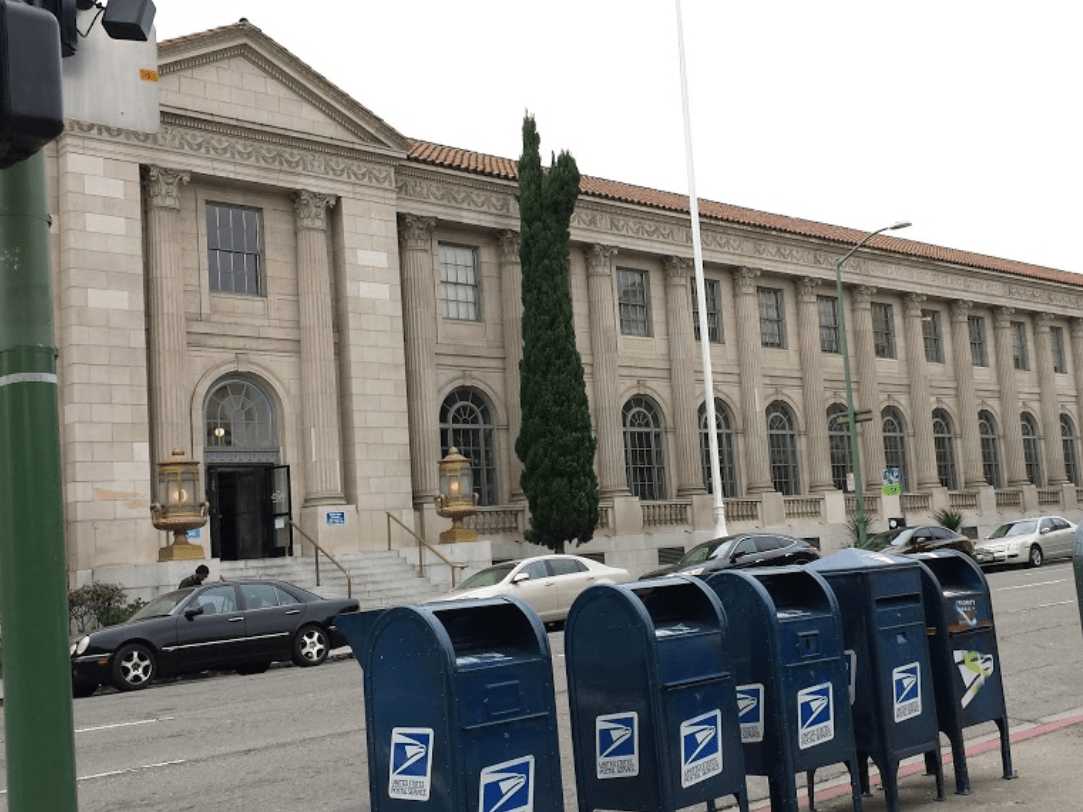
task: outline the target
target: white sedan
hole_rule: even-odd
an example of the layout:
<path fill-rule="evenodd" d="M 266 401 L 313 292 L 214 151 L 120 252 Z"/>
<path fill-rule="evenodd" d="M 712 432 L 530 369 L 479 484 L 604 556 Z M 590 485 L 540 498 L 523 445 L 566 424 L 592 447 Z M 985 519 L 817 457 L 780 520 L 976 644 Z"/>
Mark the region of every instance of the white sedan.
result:
<path fill-rule="evenodd" d="M 1001 564 L 1026 564 L 1032 567 L 1040 567 L 1047 558 L 1071 557 L 1076 531 L 1076 525 L 1058 516 L 1044 516 L 1036 518 L 1022 519 L 1006 523 L 996 528 L 989 537 L 978 542 L 975 547 L 975 559 L 982 565 Z"/>
<path fill-rule="evenodd" d="M 532 607 L 544 623 L 560 622 L 566 618 L 572 604 L 581 592 L 595 584 L 611 584 L 622 583 L 632 580 L 627 570 L 611 567 L 587 558 L 570 555 L 547 555 L 498 564 L 474 574 L 440 600 L 456 600 L 513 595 Z"/>

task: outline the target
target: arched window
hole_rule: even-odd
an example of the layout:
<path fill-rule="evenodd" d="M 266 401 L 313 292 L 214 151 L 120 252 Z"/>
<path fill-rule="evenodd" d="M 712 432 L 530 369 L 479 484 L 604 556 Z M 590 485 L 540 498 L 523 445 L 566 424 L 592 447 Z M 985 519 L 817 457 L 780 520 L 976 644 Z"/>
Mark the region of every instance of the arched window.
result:
<path fill-rule="evenodd" d="M 785 495 L 797 495 L 800 491 L 799 472 L 795 429 L 796 421 L 792 412 L 786 404 L 781 402 L 772 402 L 766 411 L 769 451 L 769 461 L 773 485 L 776 491 Z"/>
<path fill-rule="evenodd" d="M 958 482 L 953 440 L 952 422 L 946 411 L 942 409 L 937 409 L 932 412 L 932 421 L 935 456 L 938 476 L 941 486 L 953 490 L 958 487 Z"/>
<path fill-rule="evenodd" d="M 1071 483 L 1079 485 L 1080 481 L 1079 475 L 1078 438 L 1072 418 L 1066 414 L 1061 414 L 1060 421 L 1066 476 Z"/>
<path fill-rule="evenodd" d="M 473 473 L 475 491 L 480 505 L 495 505 L 498 499 L 492 411 L 487 401 L 477 390 L 469 388 L 459 388 L 450 393 L 442 404 L 440 412 L 440 428 L 442 455 L 446 455 L 451 447 L 457 448 L 462 455 L 470 459 Z"/>
<path fill-rule="evenodd" d="M 882 431 L 885 459 L 885 467 L 898 469 L 901 479 L 901 483 L 904 491 L 909 490 L 909 483 L 907 471 L 904 420 L 900 411 L 896 407 L 890 406 L 882 410 Z"/>
<path fill-rule="evenodd" d="M 1041 457 L 1039 437 L 1036 421 L 1031 414 L 1023 412 L 1020 417 L 1026 475 L 1030 483 L 1034 485 L 1041 485 Z"/>
<path fill-rule="evenodd" d="M 827 428 L 829 443 L 831 477 L 836 489 L 843 491 L 848 491 L 847 482 L 847 475 L 851 470 L 851 449 L 847 406 L 836 403 L 827 408 Z"/>
<path fill-rule="evenodd" d="M 209 462 L 240 461 L 256 463 L 277 463 L 279 447 L 274 410 L 270 398 L 258 384 L 248 378 L 231 377 L 222 380 L 213 387 L 206 399 L 204 411 L 205 433 L 205 451 Z"/>
<path fill-rule="evenodd" d="M 987 410 L 981 410 L 978 415 L 978 424 L 984 480 L 995 488 L 1001 488 L 1001 473 L 997 432 L 995 417 Z"/>
<path fill-rule="evenodd" d="M 643 500 L 660 500 L 666 498 L 665 473 L 662 426 L 659 409 L 653 400 L 645 396 L 634 396 L 625 403 L 622 414 L 623 420 L 627 484 L 633 494 Z"/>
<path fill-rule="evenodd" d="M 721 399 L 715 398 L 715 414 L 723 497 L 732 498 L 737 496 L 737 490 L 733 420 L 728 408 Z M 699 410 L 701 462 L 704 484 L 709 493 L 713 493 L 709 452 L 709 438 L 707 416 L 705 404 L 701 404 Z"/>

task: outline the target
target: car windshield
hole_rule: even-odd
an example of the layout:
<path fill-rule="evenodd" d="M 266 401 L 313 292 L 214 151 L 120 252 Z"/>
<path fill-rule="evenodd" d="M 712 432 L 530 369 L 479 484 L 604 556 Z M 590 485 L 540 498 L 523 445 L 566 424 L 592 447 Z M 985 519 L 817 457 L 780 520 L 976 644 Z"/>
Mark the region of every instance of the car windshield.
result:
<path fill-rule="evenodd" d="M 189 588 L 171 592 L 156 598 L 133 615 L 129 620 L 134 621 L 167 615 L 192 593 L 193 589 Z"/>
<path fill-rule="evenodd" d="M 458 586 L 457 591 L 493 586 L 504 580 L 516 565 L 513 563 L 507 563 L 494 566 L 481 571 L 471 576 Z"/>
<path fill-rule="evenodd" d="M 996 528 L 990 537 L 994 539 L 1008 537 L 1032 534 L 1036 531 L 1037 523 L 1035 520 L 1027 520 L 1007 523 Z"/>
<path fill-rule="evenodd" d="M 883 549 L 889 546 L 902 546 L 906 544 L 912 536 L 913 528 L 900 528 L 893 530 L 879 533 L 871 536 L 868 540 L 869 549 L 878 550 Z"/>
<path fill-rule="evenodd" d="M 687 552 L 681 559 L 678 564 L 679 567 L 683 567 L 704 562 L 710 558 L 715 557 L 715 553 L 720 547 L 731 544 L 727 541 L 723 541 L 715 540 L 698 545 Z"/>

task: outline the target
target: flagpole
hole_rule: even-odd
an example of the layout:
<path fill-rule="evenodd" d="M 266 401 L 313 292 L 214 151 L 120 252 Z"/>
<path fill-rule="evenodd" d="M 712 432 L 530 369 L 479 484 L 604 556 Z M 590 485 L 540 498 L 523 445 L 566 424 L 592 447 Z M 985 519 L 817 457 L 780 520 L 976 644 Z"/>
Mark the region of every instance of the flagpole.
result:
<path fill-rule="evenodd" d="M 714 532 L 716 537 L 728 535 L 722 489 L 712 368 L 703 266 L 698 199 L 696 195 L 690 109 L 685 55 L 681 0 L 675 0 L 683 116 L 691 230 L 698 309 L 698 320 L 704 384 L 704 391 L 713 499 Z M 682 419 L 690 419 L 692 415 L 687 415 Z"/>

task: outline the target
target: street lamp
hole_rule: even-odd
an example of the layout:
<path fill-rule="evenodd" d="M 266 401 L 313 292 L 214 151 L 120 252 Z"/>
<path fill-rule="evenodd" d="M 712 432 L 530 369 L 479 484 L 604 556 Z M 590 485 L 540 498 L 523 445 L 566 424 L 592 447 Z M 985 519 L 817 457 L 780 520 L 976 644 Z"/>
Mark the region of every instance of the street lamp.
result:
<path fill-rule="evenodd" d="M 440 494 L 436 496 L 436 506 L 438 515 L 452 520 L 452 527 L 440 534 L 440 543 L 470 542 L 478 540 L 477 532 L 464 526 L 464 518 L 477 512 L 476 500 L 473 484 L 473 471 L 469 459 L 461 454 L 457 448 L 452 447 L 439 463 L 440 483 Z"/>
<path fill-rule="evenodd" d="M 179 449 L 172 451 L 173 461 L 158 463 L 158 494 L 161 501 L 152 503 L 150 509 L 154 526 L 158 529 L 172 532 L 174 536 L 172 543 L 159 550 L 159 561 L 196 560 L 204 558 L 203 545 L 189 543 L 186 531 L 201 527 L 207 522 L 208 502 L 197 499 L 199 480 L 199 462 L 183 460 L 184 452 Z"/>
<path fill-rule="evenodd" d="M 856 503 L 856 521 L 859 546 L 863 546 L 866 540 L 867 524 L 859 443 L 858 438 L 852 379 L 848 351 L 843 292 L 842 268 L 845 262 L 874 237 L 886 231 L 906 229 L 912 225 L 907 221 L 900 221 L 869 233 L 836 262 L 836 294 L 838 305 L 840 340 L 840 351 L 842 356 L 847 403 L 848 427 L 854 488 Z"/>

